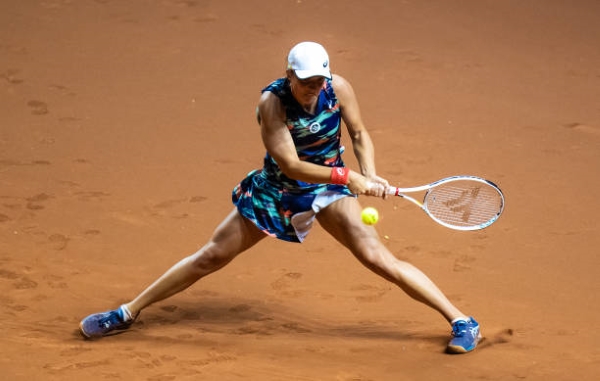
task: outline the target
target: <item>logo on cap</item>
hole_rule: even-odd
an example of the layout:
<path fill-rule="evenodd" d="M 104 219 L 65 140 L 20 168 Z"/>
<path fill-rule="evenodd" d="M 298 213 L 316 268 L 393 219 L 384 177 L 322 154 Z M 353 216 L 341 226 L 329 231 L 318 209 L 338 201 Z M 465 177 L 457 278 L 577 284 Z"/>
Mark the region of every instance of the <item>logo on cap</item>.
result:
<path fill-rule="evenodd" d="M 328 60 L 327 60 L 323 62 L 323 68 L 326 68 L 328 65 Z"/>

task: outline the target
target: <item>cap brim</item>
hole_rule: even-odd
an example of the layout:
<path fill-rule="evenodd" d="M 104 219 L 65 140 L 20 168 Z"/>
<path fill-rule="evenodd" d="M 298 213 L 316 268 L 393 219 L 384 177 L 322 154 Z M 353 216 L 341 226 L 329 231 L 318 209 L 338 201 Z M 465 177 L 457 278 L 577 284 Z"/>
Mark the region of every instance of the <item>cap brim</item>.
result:
<path fill-rule="evenodd" d="M 296 70 L 294 71 L 296 75 L 299 79 L 306 79 L 311 77 L 320 76 L 330 79 L 332 78 L 331 75 L 330 71 L 326 69 L 317 71 L 313 70 Z"/>

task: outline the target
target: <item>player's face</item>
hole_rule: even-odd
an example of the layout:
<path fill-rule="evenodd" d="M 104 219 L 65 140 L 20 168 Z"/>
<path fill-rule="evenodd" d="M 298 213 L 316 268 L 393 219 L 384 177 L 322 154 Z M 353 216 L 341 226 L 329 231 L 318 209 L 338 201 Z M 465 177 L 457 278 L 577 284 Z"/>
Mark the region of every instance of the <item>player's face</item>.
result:
<path fill-rule="evenodd" d="M 294 97 L 299 103 L 305 107 L 310 107 L 314 105 L 318 99 L 320 92 L 323 87 L 325 80 L 325 78 L 321 76 L 315 76 L 304 79 L 300 79 L 292 72 L 289 76 L 292 93 Z"/>

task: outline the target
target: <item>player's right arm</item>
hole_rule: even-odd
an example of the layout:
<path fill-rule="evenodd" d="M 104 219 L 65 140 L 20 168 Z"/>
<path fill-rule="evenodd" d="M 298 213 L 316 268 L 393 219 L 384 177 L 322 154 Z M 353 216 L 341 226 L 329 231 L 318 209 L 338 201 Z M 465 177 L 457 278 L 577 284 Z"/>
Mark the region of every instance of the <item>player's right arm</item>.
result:
<path fill-rule="evenodd" d="M 265 147 L 267 151 L 277 163 L 284 174 L 289 177 L 297 180 L 312 183 L 329 183 L 331 180 L 331 167 L 323 166 L 300 160 L 297 153 L 292 137 L 285 122 L 285 109 L 278 97 L 273 93 L 266 91 L 262 95 L 259 102 L 258 109 L 261 128 L 261 136 Z M 362 194 L 367 191 L 366 180 L 361 174 L 354 171 L 350 171 L 349 183 L 348 186 L 353 193 Z"/>

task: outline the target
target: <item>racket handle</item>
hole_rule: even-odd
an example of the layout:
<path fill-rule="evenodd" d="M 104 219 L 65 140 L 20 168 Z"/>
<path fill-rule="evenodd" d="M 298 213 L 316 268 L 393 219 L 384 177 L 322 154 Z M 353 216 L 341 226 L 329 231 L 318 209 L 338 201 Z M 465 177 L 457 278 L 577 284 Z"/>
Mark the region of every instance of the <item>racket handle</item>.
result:
<path fill-rule="evenodd" d="M 392 186 L 388 186 L 385 191 L 386 194 L 389 195 L 398 196 L 399 192 L 397 187 Z"/>

